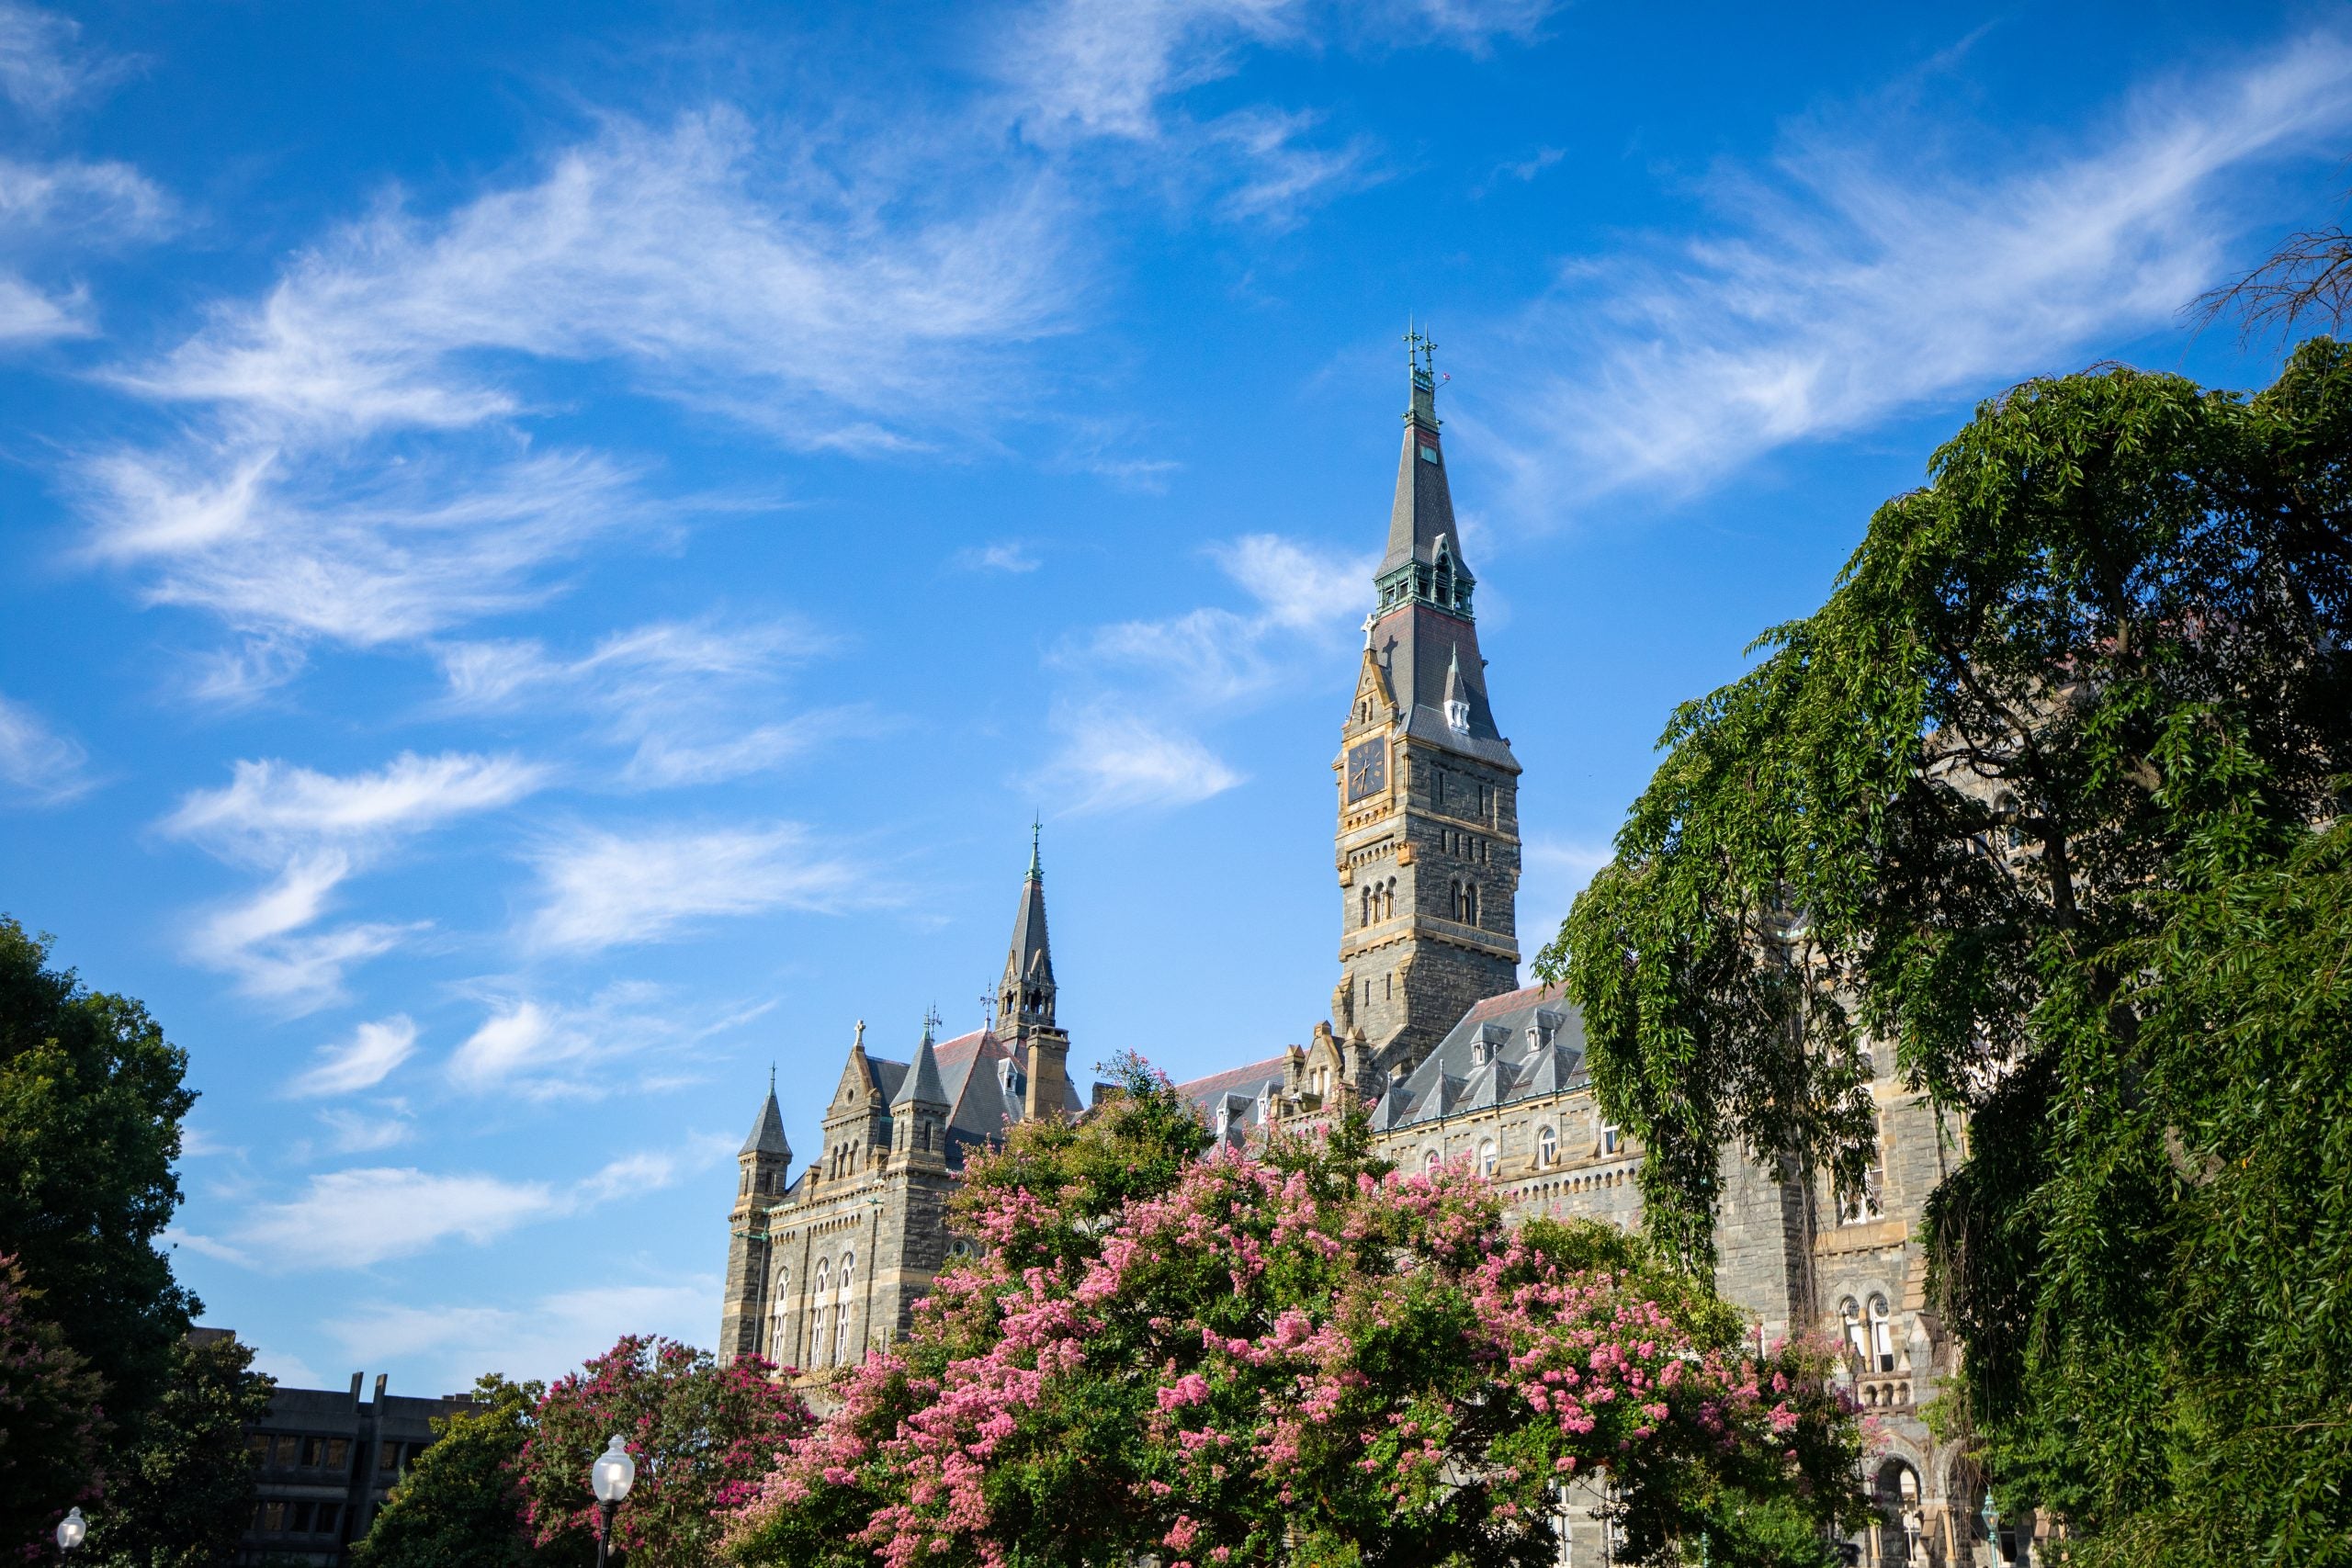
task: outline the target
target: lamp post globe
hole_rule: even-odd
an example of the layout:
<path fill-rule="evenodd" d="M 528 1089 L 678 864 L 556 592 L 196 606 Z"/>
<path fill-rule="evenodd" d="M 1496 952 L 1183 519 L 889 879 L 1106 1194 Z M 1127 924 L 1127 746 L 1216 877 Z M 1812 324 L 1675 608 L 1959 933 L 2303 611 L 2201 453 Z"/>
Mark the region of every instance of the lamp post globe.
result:
<path fill-rule="evenodd" d="M 61 1552 L 69 1552 L 82 1545 L 86 1534 L 87 1525 L 78 1506 L 74 1506 L 56 1528 L 55 1538 Z"/>
<path fill-rule="evenodd" d="M 1989 1560 L 1994 1568 L 1999 1568 L 2005 1560 L 2000 1545 L 1998 1534 L 2000 1517 L 1997 1507 L 1988 1488 L 1981 1509 L 1980 1519 L 1984 1527 Z"/>
<path fill-rule="evenodd" d="M 628 1496 L 634 1483 L 636 1467 L 633 1458 L 626 1451 L 625 1439 L 616 1434 L 609 1438 L 607 1448 L 591 1465 L 591 1486 L 599 1509 L 598 1560 L 600 1566 L 606 1562 L 613 1511 Z"/>

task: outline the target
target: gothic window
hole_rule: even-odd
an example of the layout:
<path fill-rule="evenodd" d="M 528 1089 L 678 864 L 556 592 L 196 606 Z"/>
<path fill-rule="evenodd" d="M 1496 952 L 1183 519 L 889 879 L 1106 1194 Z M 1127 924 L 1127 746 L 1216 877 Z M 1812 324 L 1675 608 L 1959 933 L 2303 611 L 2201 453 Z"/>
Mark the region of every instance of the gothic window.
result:
<path fill-rule="evenodd" d="M 808 1353 L 813 1364 L 820 1366 L 829 1364 L 825 1352 L 824 1328 L 827 1310 L 822 1301 L 828 1292 L 830 1277 L 830 1260 L 820 1259 L 815 1271 L 808 1318 Z"/>
<path fill-rule="evenodd" d="M 1855 1298 L 1849 1296 L 1840 1301 L 1839 1312 L 1845 1342 L 1859 1364 L 1868 1366 L 1870 1358 L 1870 1347 L 1860 1304 Z"/>
<path fill-rule="evenodd" d="M 1838 1220 L 1840 1224 L 1859 1224 L 1877 1220 L 1883 1213 L 1883 1155 L 1878 1140 L 1874 1137 L 1869 1159 L 1858 1184 L 1841 1187 L 1838 1196 Z"/>
<path fill-rule="evenodd" d="M 1392 970 L 1384 977 L 1385 999 L 1393 999 L 1395 975 Z"/>
<path fill-rule="evenodd" d="M 1442 1163 L 1440 1152 L 1434 1148 L 1426 1152 L 1424 1166 L 1425 1173 L 1434 1175 Z"/>
<path fill-rule="evenodd" d="M 1360 891 L 1360 926 L 1370 926 L 1374 921 L 1373 903 L 1374 890 L 1371 886 L 1367 886 Z"/>
<path fill-rule="evenodd" d="M 1549 1168 L 1556 1162 L 1558 1145 L 1557 1132 L 1552 1126 L 1546 1125 L 1541 1129 L 1538 1139 L 1538 1162 L 1540 1167 Z"/>
<path fill-rule="evenodd" d="M 841 1261 L 838 1281 L 838 1291 L 845 1301 L 853 1289 L 855 1264 L 854 1250 L 844 1253 Z"/>
<path fill-rule="evenodd" d="M 768 1359 L 781 1363 L 789 1352 L 786 1343 L 789 1333 L 790 1303 L 788 1286 L 788 1269 L 779 1269 L 774 1285 L 768 1337 L 765 1353 Z"/>
<path fill-rule="evenodd" d="M 848 1358 L 850 1320 L 852 1308 L 845 1301 L 836 1308 L 832 1351 L 833 1364 L 846 1364 Z"/>
<path fill-rule="evenodd" d="M 1873 1294 L 1869 1300 L 1869 1312 L 1871 1354 L 1875 1370 L 1883 1372 L 1892 1372 L 1895 1367 L 1895 1358 L 1892 1337 L 1892 1327 L 1889 1303 L 1883 1294 Z"/>
<path fill-rule="evenodd" d="M 1382 895 L 1383 919 L 1393 918 L 1395 902 L 1396 878 L 1390 877 L 1383 886 Z"/>
<path fill-rule="evenodd" d="M 2015 795 L 2005 792 L 1996 799 L 1996 811 L 2008 819 L 2004 829 L 2005 841 L 2009 850 L 2016 851 L 2023 847 L 2024 835 L 2016 819 L 2018 803 Z"/>
<path fill-rule="evenodd" d="M 1493 1140 L 1481 1140 L 1478 1150 L 1478 1168 L 1482 1176 L 1492 1177 L 1495 1173 L 1498 1161 L 1497 1148 Z"/>
<path fill-rule="evenodd" d="M 1475 883 L 1464 884 L 1464 923 L 1475 926 L 1479 923 L 1479 889 Z"/>

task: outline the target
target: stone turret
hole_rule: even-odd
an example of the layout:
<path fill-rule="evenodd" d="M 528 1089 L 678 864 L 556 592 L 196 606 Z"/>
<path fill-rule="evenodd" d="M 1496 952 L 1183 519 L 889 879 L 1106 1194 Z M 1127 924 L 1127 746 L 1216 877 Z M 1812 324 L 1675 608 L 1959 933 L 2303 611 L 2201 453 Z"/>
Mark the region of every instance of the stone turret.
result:
<path fill-rule="evenodd" d="M 739 1153 L 739 1192 L 730 1215 L 730 1241 L 719 1352 L 723 1360 L 763 1352 L 763 1330 L 770 1316 L 767 1291 L 769 1277 L 768 1210 L 783 1201 L 789 1184 L 792 1152 L 784 1129 L 772 1068 L 768 1091 L 750 1134 Z"/>
<path fill-rule="evenodd" d="M 1024 1078 L 1023 1116 L 1030 1119 L 1065 1114 L 1069 1100 L 1067 1059 L 1070 1040 L 1056 1021 L 1056 992 L 1042 880 L 1039 823 L 1033 822 L 1033 853 L 1023 882 L 1012 940 L 999 991 L 993 1031 L 1021 1062 Z"/>

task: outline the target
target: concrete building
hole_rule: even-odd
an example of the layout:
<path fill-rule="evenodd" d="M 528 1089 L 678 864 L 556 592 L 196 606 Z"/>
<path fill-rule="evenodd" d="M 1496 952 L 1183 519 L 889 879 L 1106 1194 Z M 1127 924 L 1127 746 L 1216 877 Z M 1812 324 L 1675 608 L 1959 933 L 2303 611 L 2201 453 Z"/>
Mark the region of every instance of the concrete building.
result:
<path fill-rule="evenodd" d="M 248 1431 L 247 1441 L 259 1464 L 254 1516 L 233 1558 L 239 1568 L 339 1568 L 349 1560 L 349 1545 L 365 1536 L 378 1510 L 420 1452 L 436 1439 L 430 1422 L 477 1408 L 467 1396 L 425 1397 L 387 1394 L 385 1374 L 376 1377 L 372 1399 L 362 1399 L 365 1373 L 354 1372 L 347 1392 L 278 1387 L 266 1416 Z M 231 1337 L 230 1329 L 195 1329 L 194 1337 Z"/>
<path fill-rule="evenodd" d="M 1369 1107 L 1381 1150 L 1408 1168 L 1464 1158 L 1500 1184 L 1513 1212 L 1638 1225 L 1640 1147 L 1604 1119 L 1591 1089 L 1578 1011 L 1556 989 L 1520 987 L 1515 899 L 1520 879 L 1519 764 L 1497 724 L 1476 632 L 1473 577 L 1456 536 L 1427 345 L 1416 343 L 1387 543 L 1374 579 L 1356 682 L 1334 761 L 1340 971 L 1329 1018 L 1280 1055 L 1182 1085 L 1216 1136 L 1238 1145 L 1283 1124 L 1310 1124 L 1350 1097 Z M 941 1222 L 965 1149 L 1017 1118 L 1078 1110 L 1065 1070 L 1069 1040 L 1057 1027 L 1035 842 L 993 1028 L 937 1045 L 926 1031 L 908 1064 L 867 1057 L 861 1029 L 825 1119 L 826 1151 L 794 1178 L 773 1088 L 745 1147 L 733 1210 L 722 1354 L 761 1353 L 786 1366 L 829 1368 L 905 1329 L 912 1303 L 965 1241 Z M 1853 1543 L 1862 1562 L 1958 1568 L 1984 1561 L 1973 1461 L 1955 1446 L 1936 1444 L 1918 1413 L 1952 1369 L 1953 1345 L 1928 1304 L 1918 1221 L 1927 1196 L 1961 1153 L 1963 1133 L 1904 1089 L 1878 1053 L 1879 1153 L 1860 1190 L 1836 1193 L 1791 1161 L 1757 1165 L 1728 1148 L 1717 1231 L 1719 1291 L 1744 1308 L 1765 1340 L 1809 1329 L 1835 1336 L 1847 1350 L 1842 1377 L 1874 1421 L 1870 1473 L 1883 1521 Z M 1611 1543 L 1589 1495 L 1572 1501 L 1564 1562 L 1604 1563 Z"/>

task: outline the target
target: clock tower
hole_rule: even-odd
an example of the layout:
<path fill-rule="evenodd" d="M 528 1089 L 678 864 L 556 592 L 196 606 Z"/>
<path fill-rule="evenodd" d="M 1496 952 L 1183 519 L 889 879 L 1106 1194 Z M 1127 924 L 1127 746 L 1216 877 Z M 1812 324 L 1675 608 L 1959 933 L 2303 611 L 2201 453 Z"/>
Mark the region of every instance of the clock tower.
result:
<path fill-rule="evenodd" d="M 1377 572 L 1355 691 L 1334 765 L 1339 787 L 1336 860 L 1342 903 L 1341 979 L 1333 995 L 1334 1031 L 1373 1074 L 1393 1079 L 1411 1070 L 1477 1000 L 1518 988 L 1515 897 L 1521 865 L 1515 790 L 1521 769 L 1492 717 L 1473 615 L 1474 578 L 1460 554 L 1434 402 L 1433 344 L 1408 333 L 1410 392 L 1385 553 Z"/>

